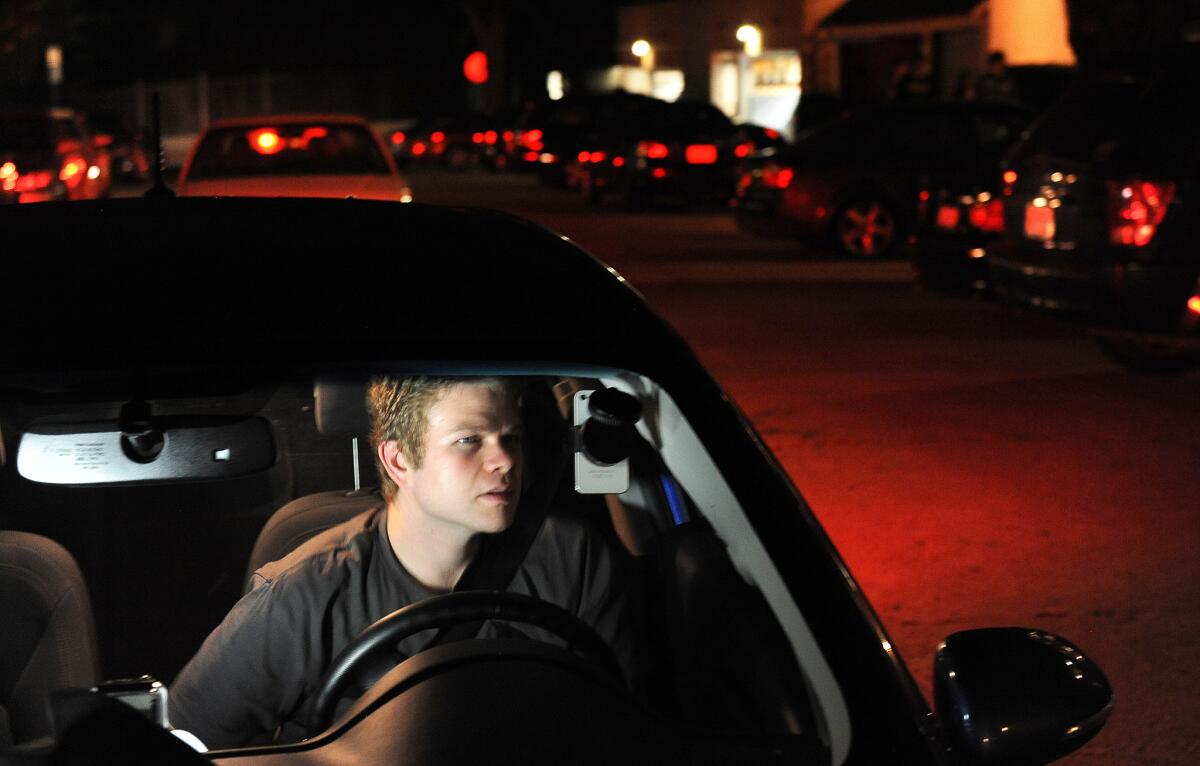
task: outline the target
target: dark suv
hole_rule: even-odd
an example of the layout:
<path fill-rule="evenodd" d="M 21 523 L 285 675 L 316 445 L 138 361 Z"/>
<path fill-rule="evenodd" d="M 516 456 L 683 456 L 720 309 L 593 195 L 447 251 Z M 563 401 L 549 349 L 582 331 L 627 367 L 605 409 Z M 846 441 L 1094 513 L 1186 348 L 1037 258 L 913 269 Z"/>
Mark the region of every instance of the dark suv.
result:
<path fill-rule="evenodd" d="M 1197 55 L 1191 51 L 1151 71 L 1103 71 L 1081 79 L 1037 124 L 1008 160 L 1004 193 L 1006 232 L 991 250 L 991 273 L 994 290 L 1010 301 L 1081 317 L 1096 327 L 1098 340 L 1109 355 L 1128 367 L 1168 371 L 1185 369 L 1200 361 L 1200 219 L 1195 193 L 1200 165 L 1200 139 L 1187 115 L 1200 90 L 1194 76 Z"/>

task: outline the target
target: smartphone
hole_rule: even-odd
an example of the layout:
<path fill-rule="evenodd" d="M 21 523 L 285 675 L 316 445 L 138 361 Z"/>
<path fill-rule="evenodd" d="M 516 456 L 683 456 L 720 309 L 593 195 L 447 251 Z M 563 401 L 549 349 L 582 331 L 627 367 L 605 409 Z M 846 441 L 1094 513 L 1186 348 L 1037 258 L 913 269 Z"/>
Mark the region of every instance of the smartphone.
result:
<path fill-rule="evenodd" d="M 164 728 L 169 728 L 167 705 L 167 688 L 160 682 L 149 676 L 142 676 L 138 678 L 120 679 L 102 682 L 94 689 L 133 708 L 152 722 Z"/>
<path fill-rule="evenodd" d="M 594 462 L 583 450 L 577 440 L 574 453 L 575 491 L 581 494 L 621 494 L 629 489 L 629 460 L 623 460 L 613 465 L 604 465 Z M 579 430 L 589 417 L 588 401 L 594 390 L 580 390 L 575 393 L 573 400 L 573 421 L 576 428 L 577 439 Z"/>

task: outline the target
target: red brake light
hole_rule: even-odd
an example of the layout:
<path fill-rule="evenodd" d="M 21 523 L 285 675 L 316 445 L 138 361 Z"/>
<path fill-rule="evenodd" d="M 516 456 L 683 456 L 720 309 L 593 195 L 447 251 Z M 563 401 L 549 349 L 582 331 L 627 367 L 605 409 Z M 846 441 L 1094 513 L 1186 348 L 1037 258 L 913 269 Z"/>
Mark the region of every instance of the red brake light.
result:
<path fill-rule="evenodd" d="M 497 143 L 498 137 L 498 133 L 494 130 L 489 130 L 484 133 L 484 143 L 491 145 Z"/>
<path fill-rule="evenodd" d="M 472 139 L 473 143 L 479 144 L 484 142 L 484 134 L 481 132 L 474 132 L 472 135 Z"/>
<path fill-rule="evenodd" d="M 414 141 L 410 149 L 411 154 L 415 156 L 421 156 L 426 152 L 427 148 L 426 144 L 421 141 Z"/>
<path fill-rule="evenodd" d="M 539 154 L 535 151 L 529 151 L 524 154 L 524 160 L 531 162 L 537 162 L 539 159 Z"/>
<path fill-rule="evenodd" d="M 581 151 L 577 156 L 577 160 L 582 164 L 587 164 L 590 160 L 590 153 L 587 151 Z"/>
<path fill-rule="evenodd" d="M 693 164 L 713 164 L 717 161 L 718 155 L 717 146 L 710 144 L 696 144 L 687 146 L 685 153 L 685 158 L 688 163 Z"/>
<path fill-rule="evenodd" d="M 754 148 L 754 144 L 751 141 L 746 143 L 743 143 L 736 146 L 734 151 L 736 158 L 744 158 L 749 156 L 752 152 Z"/>
<path fill-rule="evenodd" d="M 16 192 L 25 192 L 38 191 L 49 187 L 53 181 L 54 176 L 49 170 L 41 170 L 22 174 L 15 176 L 13 188 Z"/>
<path fill-rule="evenodd" d="M 603 162 L 606 158 L 606 153 L 601 151 L 595 151 L 590 153 L 590 157 L 589 158 L 592 163 L 598 163 Z"/>
<path fill-rule="evenodd" d="M 772 128 L 765 128 L 764 131 L 765 135 L 774 141 L 780 137 L 780 132 Z"/>
<path fill-rule="evenodd" d="M 936 224 L 938 228 L 949 230 L 956 229 L 959 223 L 961 215 L 961 211 L 958 207 L 951 205 L 943 205 L 938 208 L 936 219 Z"/>
<path fill-rule="evenodd" d="M 786 189 L 790 184 L 794 177 L 794 169 L 787 167 L 769 166 L 763 170 L 762 178 L 764 183 L 768 186 L 780 189 Z"/>
<path fill-rule="evenodd" d="M 502 135 L 502 139 L 506 142 L 512 141 L 514 137 L 513 131 L 509 130 L 505 130 Z"/>
<path fill-rule="evenodd" d="M 643 141 L 638 144 L 637 151 L 638 155 L 652 159 L 659 159 L 667 157 L 669 152 L 668 148 L 663 142 Z"/>
<path fill-rule="evenodd" d="M 612 159 L 612 165 L 615 167 L 622 167 L 625 163 L 625 157 L 617 156 Z"/>
<path fill-rule="evenodd" d="M 984 202 L 977 202 L 969 208 L 968 219 L 971 225 L 982 231 L 991 232 L 1004 232 L 1004 213 L 1002 200 L 996 199 L 991 199 Z"/>
<path fill-rule="evenodd" d="M 1175 190 L 1175 182 L 1157 182 L 1141 180 L 1132 180 L 1125 183 L 1109 182 L 1110 238 L 1114 244 L 1139 247 L 1147 245 L 1154 237 L 1158 226 L 1162 221 Z"/>
<path fill-rule="evenodd" d="M 260 128 L 247 132 L 247 138 L 252 148 L 261 154 L 268 155 L 276 154 L 284 149 L 284 144 L 277 131 L 273 128 Z"/>
<path fill-rule="evenodd" d="M 434 144 L 439 144 L 445 142 L 445 136 L 444 132 L 440 131 L 435 131 L 430 134 L 430 142 Z"/>
<path fill-rule="evenodd" d="M 404 132 L 397 130 L 392 133 L 390 139 L 392 144 L 397 146 L 402 144 L 406 141 L 406 136 Z"/>
<path fill-rule="evenodd" d="M 1005 170 L 1002 177 L 1004 183 L 1010 185 L 1015 184 L 1018 179 L 1018 175 L 1015 171 L 1011 170 Z"/>

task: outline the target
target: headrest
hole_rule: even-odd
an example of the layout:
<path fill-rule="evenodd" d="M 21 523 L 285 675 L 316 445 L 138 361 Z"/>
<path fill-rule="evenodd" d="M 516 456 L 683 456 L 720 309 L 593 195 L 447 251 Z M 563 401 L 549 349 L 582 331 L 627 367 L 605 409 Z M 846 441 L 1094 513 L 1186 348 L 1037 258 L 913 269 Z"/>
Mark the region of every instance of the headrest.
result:
<path fill-rule="evenodd" d="M 370 429 L 370 421 L 366 405 L 366 384 L 362 379 L 318 377 L 314 382 L 315 418 L 318 431 L 323 435 L 346 436 L 352 437 L 369 435 Z"/>

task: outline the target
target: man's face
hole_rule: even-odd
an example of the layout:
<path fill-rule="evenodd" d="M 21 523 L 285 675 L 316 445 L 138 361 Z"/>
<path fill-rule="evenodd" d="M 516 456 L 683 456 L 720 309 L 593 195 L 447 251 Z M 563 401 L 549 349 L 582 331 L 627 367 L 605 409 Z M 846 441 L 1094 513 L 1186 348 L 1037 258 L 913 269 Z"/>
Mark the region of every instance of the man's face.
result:
<path fill-rule="evenodd" d="M 412 470 L 406 484 L 417 510 L 424 513 L 430 521 L 448 527 L 447 532 L 494 533 L 502 531 L 511 524 L 520 494 L 523 463 L 520 416 L 512 396 L 482 384 L 463 383 L 450 388 L 428 410 L 423 460 L 420 467 Z"/>

